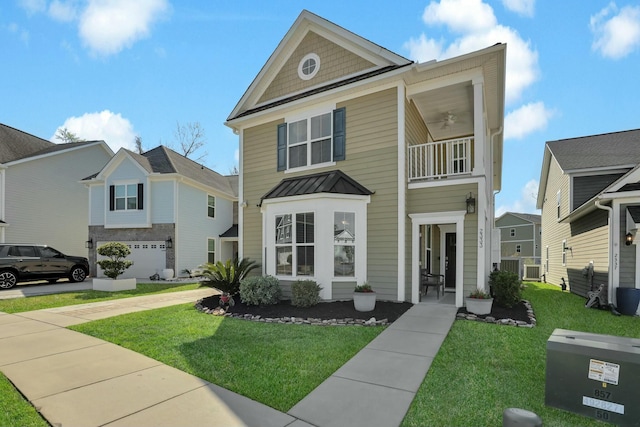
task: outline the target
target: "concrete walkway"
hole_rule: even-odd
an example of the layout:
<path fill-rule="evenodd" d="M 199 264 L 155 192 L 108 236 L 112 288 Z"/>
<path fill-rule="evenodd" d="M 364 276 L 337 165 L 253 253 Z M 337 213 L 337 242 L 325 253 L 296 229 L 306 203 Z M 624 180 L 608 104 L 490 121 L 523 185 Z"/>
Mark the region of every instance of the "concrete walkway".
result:
<path fill-rule="evenodd" d="M 400 424 L 455 318 L 455 306 L 434 303 L 422 303 L 414 306 L 286 414 L 119 346 L 66 329 L 70 325 L 127 313 L 194 301 L 215 292 L 209 288 L 190 291 L 139 297 L 42 310 L 12 315 L 0 312 L 0 369 L 52 425 L 73 426 L 257 426 L 261 427 L 350 426 L 396 426 Z"/>

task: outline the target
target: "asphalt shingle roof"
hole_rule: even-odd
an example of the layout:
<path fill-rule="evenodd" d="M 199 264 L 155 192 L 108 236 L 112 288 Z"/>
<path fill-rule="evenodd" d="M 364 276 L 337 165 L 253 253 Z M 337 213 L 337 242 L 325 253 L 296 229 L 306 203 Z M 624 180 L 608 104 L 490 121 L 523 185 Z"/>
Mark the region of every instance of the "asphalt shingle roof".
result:
<path fill-rule="evenodd" d="M 224 176 L 162 145 L 142 154 L 140 154 L 127 150 L 128 154 L 142 166 L 147 172 L 152 173 L 167 174 L 176 173 L 218 190 L 228 195 L 237 196 L 238 192 L 238 175 Z"/>
<path fill-rule="evenodd" d="M 564 171 L 621 166 L 636 165 L 640 163 L 640 129 L 625 131 L 546 142 L 548 147 Z"/>

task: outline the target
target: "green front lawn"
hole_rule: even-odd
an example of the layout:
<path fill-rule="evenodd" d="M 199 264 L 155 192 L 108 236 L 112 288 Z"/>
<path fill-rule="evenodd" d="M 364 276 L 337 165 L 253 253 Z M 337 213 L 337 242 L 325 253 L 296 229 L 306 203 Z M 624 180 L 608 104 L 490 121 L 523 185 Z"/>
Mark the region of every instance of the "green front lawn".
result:
<path fill-rule="evenodd" d="M 49 423 L 46 422 L 29 402 L 25 400 L 19 392 L 17 392 L 12 383 L 0 372 L 0 426 L 48 427 Z"/>
<path fill-rule="evenodd" d="M 130 297 L 175 292 L 196 289 L 200 287 L 200 283 L 164 283 L 138 283 L 136 289 L 126 291 L 110 292 L 89 290 L 85 290 L 48 295 L 35 296 L 22 298 L 17 298 L 0 300 L 0 312 L 11 313 L 16 313 L 51 308 L 81 304 L 105 301 Z"/>
<path fill-rule="evenodd" d="M 530 329 L 494 325 L 477 322 L 459 321 L 455 323 L 436 357 L 401 426 L 479 426 L 502 425 L 502 414 L 504 409 L 512 407 L 529 410 L 539 415 L 546 426 L 601 426 L 605 424 L 592 419 L 549 407 L 544 404 L 545 386 L 546 342 L 556 328 L 636 338 L 640 337 L 640 322 L 638 318 L 627 316 L 613 316 L 610 312 L 584 308 L 585 300 L 575 295 L 561 292 L 558 287 L 537 283 L 528 285 L 523 297 L 531 301 L 538 321 L 537 327 Z"/>
<path fill-rule="evenodd" d="M 286 412 L 351 358 L 385 328 L 381 327 L 330 327 L 303 325 L 260 323 L 204 314 L 195 310 L 191 304 L 182 305 L 124 315 L 74 326 L 70 328 L 123 346 L 277 409 Z"/>

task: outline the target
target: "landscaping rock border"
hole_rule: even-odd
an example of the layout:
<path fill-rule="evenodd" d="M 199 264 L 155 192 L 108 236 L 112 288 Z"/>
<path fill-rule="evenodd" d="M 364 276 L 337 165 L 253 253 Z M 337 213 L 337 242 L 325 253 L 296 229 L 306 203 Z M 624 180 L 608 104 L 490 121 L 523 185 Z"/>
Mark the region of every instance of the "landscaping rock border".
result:
<path fill-rule="evenodd" d="M 195 308 L 203 313 L 240 319 L 266 323 L 287 324 L 304 324 L 320 326 L 385 326 L 389 325 L 388 319 L 384 319 L 378 320 L 374 317 L 367 320 L 350 318 L 338 319 L 326 319 L 310 318 L 292 317 L 268 318 L 257 315 L 246 314 L 242 315 L 229 312 L 220 307 L 212 309 L 203 306 L 200 300 L 195 303 Z"/>
<path fill-rule="evenodd" d="M 529 318 L 529 323 L 521 320 L 516 320 L 507 318 L 501 319 L 497 319 L 491 315 L 481 316 L 469 313 L 457 313 L 456 320 L 469 320 L 502 325 L 530 328 L 535 327 L 537 322 L 533 309 L 529 301 L 525 300 L 521 300 L 527 309 L 527 315 Z"/>

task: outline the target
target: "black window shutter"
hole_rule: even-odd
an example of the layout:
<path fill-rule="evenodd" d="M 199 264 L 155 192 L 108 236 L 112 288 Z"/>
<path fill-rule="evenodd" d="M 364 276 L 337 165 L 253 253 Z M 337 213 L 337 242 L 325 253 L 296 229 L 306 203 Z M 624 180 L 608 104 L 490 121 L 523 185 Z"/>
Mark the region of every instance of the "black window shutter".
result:
<path fill-rule="evenodd" d="M 138 210 L 142 210 L 143 208 L 143 185 L 142 183 L 138 183 L 137 193 L 137 208 Z"/>
<path fill-rule="evenodd" d="M 112 211 L 115 209 L 115 187 L 114 185 L 110 185 L 109 190 L 109 210 Z"/>
<path fill-rule="evenodd" d="M 346 160 L 346 109 L 343 107 L 333 111 L 333 160 L 337 161 Z"/>
<path fill-rule="evenodd" d="M 287 162 L 287 124 L 283 123 L 278 125 L 277 130 L 277 170 L 282 171 L 286 170 Z"/>

